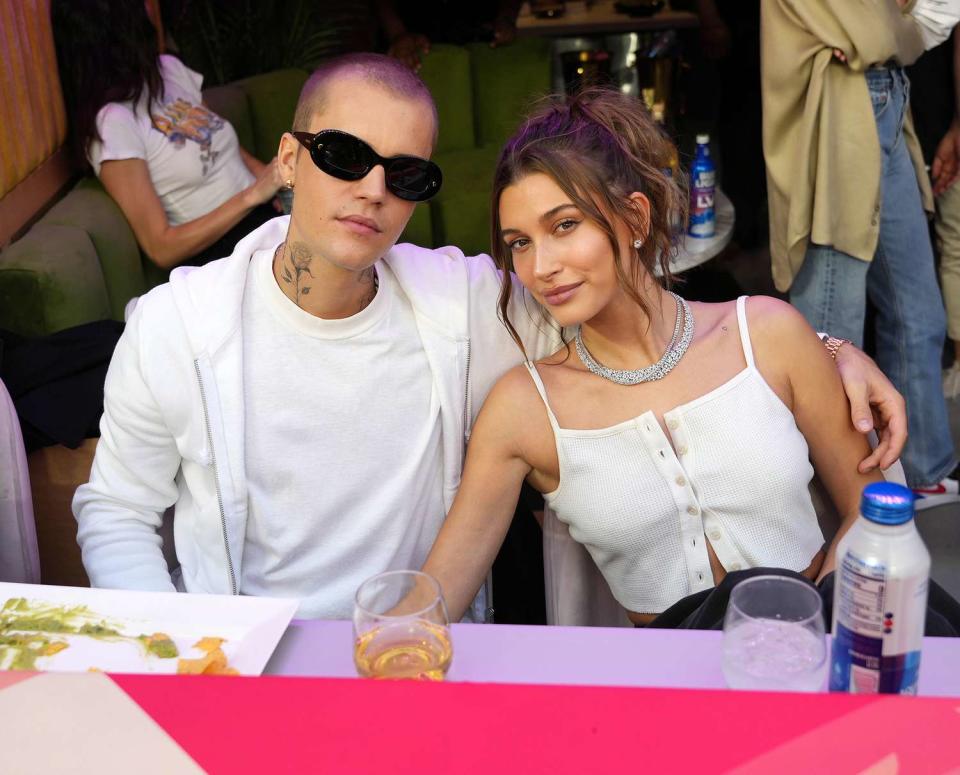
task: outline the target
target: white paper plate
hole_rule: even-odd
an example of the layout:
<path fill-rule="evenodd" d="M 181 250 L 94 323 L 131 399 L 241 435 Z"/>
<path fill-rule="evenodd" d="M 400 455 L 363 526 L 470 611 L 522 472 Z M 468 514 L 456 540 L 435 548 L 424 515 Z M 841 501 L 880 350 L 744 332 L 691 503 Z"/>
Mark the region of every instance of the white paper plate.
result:
<path fill-rule="evenodd" d="M 230 665 L 244 675 L 260 675 L 298 607 L 299 601 L 288 599 L 217 595 L 148 592 L 0 583 L 0 609 L 11 598 L 24 598 L 31 602 L 62 606 L 84 605 L 96 617 L 126 636 L 150 635 L 158 632 L 167 634 L 175 642 L 181 658 L 199 658 L 204 654 L 192 646 L 203 637 L 224 638 L 222 647 Z M 58 654 L 36 658 L 35 669 L 49 671 L 86 671 L 92 669 L 118 673 L 176 673 L 178 658 L 163 659 L 146 653 L 144 648 L 135 642 L 103 640 L 86 636 L 57 634 L 70 645 Z M 0 646 L 0 666 L 7 664 L 4 646 Z"/>

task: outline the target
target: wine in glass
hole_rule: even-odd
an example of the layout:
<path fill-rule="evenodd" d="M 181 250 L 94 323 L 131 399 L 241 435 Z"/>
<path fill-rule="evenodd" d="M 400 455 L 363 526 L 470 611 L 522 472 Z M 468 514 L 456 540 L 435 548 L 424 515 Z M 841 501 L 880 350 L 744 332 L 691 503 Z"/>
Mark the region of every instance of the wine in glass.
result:
<path fill-rule="evenodd" d="M 360 676 L 378 678 L 409 678 L 425 680 L 443 680 L 452 659 L 452 647 L 445 604 L 439 584 L 433 577 L 419 571 L 390 571 L 370 578 L 361 585 L 356 594 L 353 620 L 355 637 L 354 660 Z"/>

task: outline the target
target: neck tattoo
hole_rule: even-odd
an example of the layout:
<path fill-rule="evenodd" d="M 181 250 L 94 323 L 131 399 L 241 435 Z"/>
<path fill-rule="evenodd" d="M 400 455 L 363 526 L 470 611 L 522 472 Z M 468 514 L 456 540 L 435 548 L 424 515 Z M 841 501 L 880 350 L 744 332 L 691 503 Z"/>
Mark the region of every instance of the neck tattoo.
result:
<path fill-rule="evenodd" d="M 303 308 L 302 298 L 310 294 L 314 278 L 310 267 L 314 257 L 307 246 L 302 243 L 281 244 L 276 248 L 273 259 L 273 273 L 280 283 L 283 291 L 297 306 Z M 369 285 L 369 289 L 361 296 L 359 307 L 353 315 L 363 310 L 374 300 L 379 288 L 379 278 L 375 268 L 372 266 L 358 273 L 358 282 L 363 285 Z"/>

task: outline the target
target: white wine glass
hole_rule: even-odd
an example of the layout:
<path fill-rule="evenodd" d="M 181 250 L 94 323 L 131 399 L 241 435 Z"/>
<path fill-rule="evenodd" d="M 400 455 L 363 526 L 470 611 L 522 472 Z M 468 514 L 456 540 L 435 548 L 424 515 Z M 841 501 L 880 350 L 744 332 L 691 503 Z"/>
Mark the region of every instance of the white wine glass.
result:
<path fill-rule="evenodd" d="M 731 592 L 724 623 L 722 670 L 728 686 L 735 689 L 810 692 L 823 692 L 827 676 L 828 658 L 821 598 L 815 586 L 797 579 L 773 575 L 759 575 L 742 581 Z"/>
<path fill-rule="evenodd" d="M 439 583 L 430 575 L 417 571 L 391 571 L 379 574 L 363 582 L 356 592 L 353 618 L 355 639 L 354 660 L 359 676 L 377 678 L 406 678 L 426 680 L 443 680 L 452 660 L 452 644 L 446 607 Z"/>

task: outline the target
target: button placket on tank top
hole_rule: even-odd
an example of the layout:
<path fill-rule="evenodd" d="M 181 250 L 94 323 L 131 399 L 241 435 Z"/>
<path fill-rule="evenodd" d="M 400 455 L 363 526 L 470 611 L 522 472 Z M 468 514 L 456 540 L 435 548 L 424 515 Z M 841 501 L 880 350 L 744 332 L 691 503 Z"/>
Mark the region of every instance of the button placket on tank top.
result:
<path fill-rule="evenodd" d="M 677 510 L 680 533 L 690 591 L 694 592 L 712 587 L 713 583 L 702 520 L 702 511 L 687 474 L 678 456 L 679 446 L 676 452 L 652 412 L 647 412 L 638 418 L 636 422 L 654 461 L 670 488 Z M 681 429 L 678 421 L 664 415 L 676 443 L 675 430 Z"/>
<path fill-rule="evenodd" d="M 738 548 L 730 541 L 728 533 L 709 509 L 703 509 L 698 502 L 701 529 L 705 540 L 708 538 L 721 565 L 728 571 L 739 570 L 748 566 Z M 672 410 L 664 414 L 664 418 L 675 447 L 679 451 L 683 448 L 685 458 L 689 458 L 691 445 L 682 412 L 678 410 Z M 709 575 L 710 585 L 712 585 L 712 570 Z"/>

